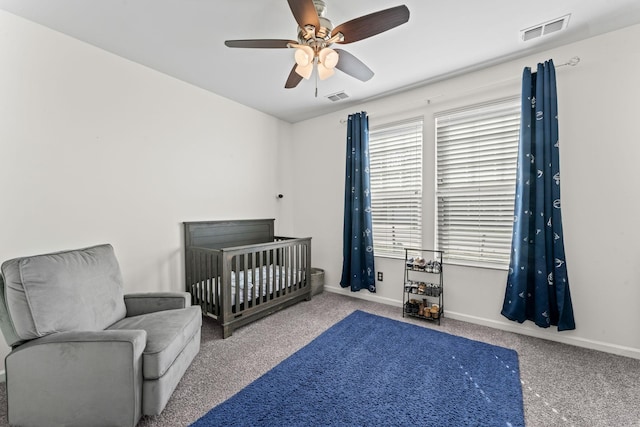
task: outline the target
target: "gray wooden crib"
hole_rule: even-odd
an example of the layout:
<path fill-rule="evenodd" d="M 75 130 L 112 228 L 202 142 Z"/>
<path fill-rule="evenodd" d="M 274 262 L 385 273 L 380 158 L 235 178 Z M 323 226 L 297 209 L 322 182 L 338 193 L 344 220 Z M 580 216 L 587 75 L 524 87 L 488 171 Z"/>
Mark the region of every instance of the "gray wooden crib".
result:
<path fill-rule="evenodd" d="M 311 300 L 311 238 L 294 238 L 274 236 L 274 219 L 269 219 L 248 220 L 184 222 L 186 290 L 191 293 L 193 303 L 201 306 L 204 314 L 217 320 L 223 328 L 223 338 L 230 337 L 235 329 L 302 300 Z"/>

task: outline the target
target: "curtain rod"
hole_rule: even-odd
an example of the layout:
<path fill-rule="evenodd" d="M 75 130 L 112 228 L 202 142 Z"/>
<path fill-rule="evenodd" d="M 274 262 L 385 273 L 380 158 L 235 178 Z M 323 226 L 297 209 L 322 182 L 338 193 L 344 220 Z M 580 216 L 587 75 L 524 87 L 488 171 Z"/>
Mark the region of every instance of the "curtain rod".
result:
<path fill-rule="evenodd" d="M 564 63 L 554 66 L 557 68 L 567 66 L 571 66 L 571 67 L 575 66 L 581 61 L 580 57 L 576 56 L 574 56 Z"/>
<path fill-rule="evenodd" d="M 511 78 L 491 83 L 487 85 L 454 94 L 457 96 L 475 92 L 484 89 L 501 84 L 518 79 L 521 77 Z M 581 61 L 581 57 L 575 56 L 568 60 L 563 63 L 556 65 L 554 64 L 556 69 L 557 68 L 568 66 L 573 67 L 577 65 Z M 433 99 L 439 98 L 445 96 L 445 94 L 440 94 L 426 99 L 426 104 L 431 104 Z M 347 124 L 347 119 L 340 119 L 340 124 Z"/>
<path fill-rule="evenodd" d="M 522 77 L 514 77 L 512 78 L 506 79 L 488 84 L 483 86 L 479 87 L 456 93 L 453 95 L 458 96 L 467 94 L 472 93 L 495 86 L 508 82 L 518 80 Z M 557 68 L 568 66 L 574 67 L 580 62 L 580 58 L 578 56 L 574 56 L 565 62 L 557 65 L 554 64 L 554 67 Z M 431 97 L 426 100 L 427 104 L 431 104 L 433 99 L 438 98 L 445 96 L 445 94 L 442 94 Z"/>

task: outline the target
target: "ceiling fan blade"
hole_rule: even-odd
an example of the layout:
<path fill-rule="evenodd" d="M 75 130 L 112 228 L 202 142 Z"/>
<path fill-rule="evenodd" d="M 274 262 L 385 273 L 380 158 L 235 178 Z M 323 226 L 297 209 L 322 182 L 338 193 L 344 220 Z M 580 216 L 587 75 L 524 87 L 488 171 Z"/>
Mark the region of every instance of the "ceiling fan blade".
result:
<path fill-rule="evenodd" d="M 249 39 L 247 40 L 229 40 L 225 41 L 225 45 L 232 48 L 288 48 L 290 43 L 297 44 L 298 42 L 293 40 L 275 39 Z"/>
<path fill-rule="evenodd" d="M 389 30 L 405 23 L 409 20 L 410 13 L 408 8 L 404 5 L 402 5 L 363 16 L 344 23 L 339 25 L 332 30 L 332 36 L 339 32 L 343 34 L 344 40 L 335 42 L 338 43 L 347 44 L 367 38 Z"/>
<path fill-rule="evenodd" d="M 300 81 L 304 78 L 295 72 L 297 65 L 295 63 L 291 71 L 285 84 L 285 88 L 289 89 L 291 88 L 295 88 L 300 82 Z"/>
<path fill-rule="evenodd" d="M 293 15 L 301 29 L 303 28 L 307 25 L 311 25 L 318 29 L 320 28 L 319 18 L 316 9 L 314 5 L 313 0 L 288 0 L 289 5 Z"/>
<path fill-rule="evenodd" d="M 335 49 L 339 56 L 339 59 L 336 68 L 343 72 L 364 82 L 370 80 L 374 76 L 374 72 L 366 66 L 366 65 L 353 55 L 348 52 L 341 49 Z"/>

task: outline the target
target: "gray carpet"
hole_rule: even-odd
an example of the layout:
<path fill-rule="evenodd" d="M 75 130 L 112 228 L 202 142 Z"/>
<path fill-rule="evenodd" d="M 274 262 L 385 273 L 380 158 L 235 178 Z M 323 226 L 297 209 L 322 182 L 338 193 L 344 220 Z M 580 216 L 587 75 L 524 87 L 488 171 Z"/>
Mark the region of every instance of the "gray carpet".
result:
<path fill-rule="evenodd" d="M 640 361 L 507 332 L 454 320 L 444 317 L 440 326 L 419 320 L 403 319 L 409 322 L 516 350 L 519 356 L 526 424 L 530 427 L 569 426 L 581 427 L 600 426 L 640 426 Z M 357 309 L 402 321 L 402 309 L 325 292 L 308 301 L 300 303 L 238 330 L 228 339 L 222 341 L 220 328 L 209 319 L 204 319 L 201 351 L 179 385 L 163 413 L 155 417 L 142 417 L 139 427 L 165 427 L 186 426 L 266 372 L 335 323 Z M 0 387 L 0 425 L 6 425 L 6 390 L 3 383 Z"/>

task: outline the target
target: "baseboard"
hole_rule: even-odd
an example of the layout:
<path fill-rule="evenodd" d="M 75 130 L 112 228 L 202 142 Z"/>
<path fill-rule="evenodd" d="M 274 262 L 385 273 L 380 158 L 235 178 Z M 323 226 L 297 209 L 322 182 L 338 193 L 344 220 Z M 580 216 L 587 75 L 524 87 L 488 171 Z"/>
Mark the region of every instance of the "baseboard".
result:
<path fill-rule="evenodd" d="M 467 322 L 528 336 L 585 348 L 609 353 L 636 359 L 640 359 L 640 349 L 612 344 L 583 338 L 565 335 L 561 332 L 553 336 L 543 330 L 539 331 L 533 328 L 529 328 L 518 323 L 514 322 L 507 323 L 449 311 L 445 311 L 446 317 Z"/>
<path fill-rule="evenodd" d="M 612 344 L 583 338 L 565 335 L 561 333 L 554 335 L 550 335 L 547 330 L 539 330 L 525 326 L 515 322 L 503 322 L 449 311 L 445 310 L 445 317 L 519 334 L 575 346 L 604 352 L 637 359 L 640 359 L 640 349 Z M 347 296 L 394 306 L 401 307 L 403 303 L 398 300 L 382 297 L 366 292 L 368 293 L 356 293 L 348 294 Z M 326 291 L 345 295 L 343 288 L 324 285 Z"/>
<path fill-rule="evenodd" d="M 0 370 L 0 383 L 6 382 L 6 377 L 5 373 L 6 374 L 5 370 Z"/>
<path fill-rule="evenodd" d="M 395 306 L 400 307 L 402 306 L 402 302 L 394 299 L 379 296 L 373 293 L 367 292 L 357 292 L 346 294 L 344 288 L 332 286 L 327 286 L 325 283 L 324 290 L 329 292 L 336 293 L 359 299 Z"/>

